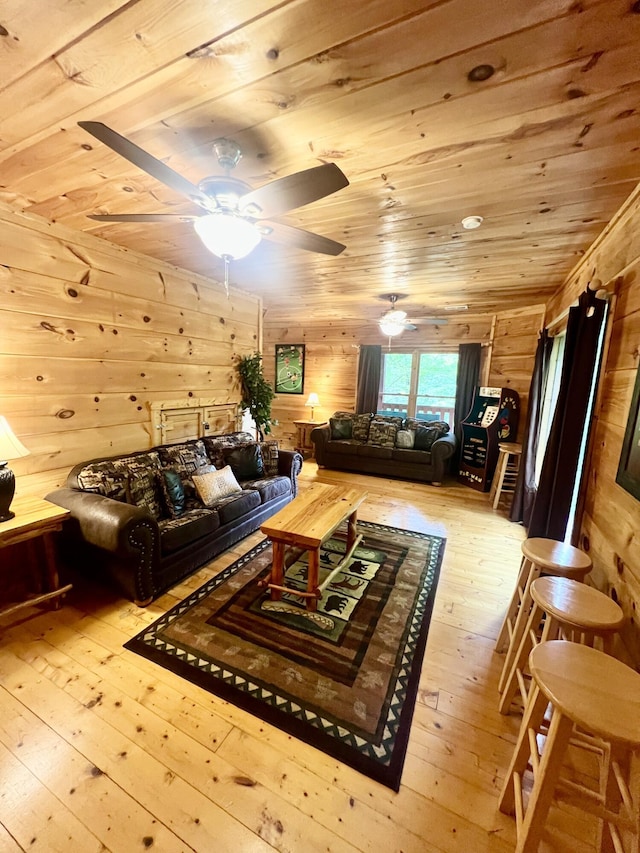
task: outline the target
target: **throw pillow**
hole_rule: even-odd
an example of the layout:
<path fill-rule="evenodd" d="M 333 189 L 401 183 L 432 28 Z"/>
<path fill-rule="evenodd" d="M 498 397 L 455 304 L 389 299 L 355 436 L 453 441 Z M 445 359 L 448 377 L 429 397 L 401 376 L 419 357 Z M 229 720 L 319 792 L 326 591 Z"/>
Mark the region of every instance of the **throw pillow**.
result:
<path fill-rule="evenodd" d="M 438 428 L 430 427 L 421 427 L 416 430 L 415 436 L 414 449 L 421 450 L 430 451 L 434 442 L 442 436 L 442 432 Z"/>
<path fill-rule="evenodd" d="M 367 443 L 371 445 L 375 445 L 392 448 L 395 446 L 396 434 L 398 429 L 396 424 L 374 419 L 370 424 L 369 434 Z"/>
<path fill-rule="evenodd" d="M 352 435 L 352 422 L 351 418 L 330 418 L 331 438 L 332 440 L 351 439 Z"/>
<path fill-rule="evenodd" d="M 414 448 L 415 432 L 407 429 L 408 430 L 398 430 L 396 437 L 396 447 L 400 448 L 409 449 Z"/>
<path fill-rule="evenodd" d="M 155 519 L 159 519 L 162 514 L 162 510 L 157 489 L 156 476 L 156 472 L 143 469 L 130 474 L 127 481 L 127 502 L 131 504 L 147 510 Z"/>
<path fill-rule="evenodd" d="M 169 518 L 176 518 L 181 516 L 185 512 L 186 504 L 186 498 L 182 482 L 178 473 L 172 469 L 165 469 L 160 474 L 158 479 L 166 513 Z"/>
<path fill-rule="evenodd" d="M 200 475 L 196 474 L 193 475 L 193 481 L 198 494 L 204 505 L 210 507 L 220 500 L 242 490 L 236 479 L 230 466 L 225 466 L 223 469 Z"/>
<path fill-rule="evenodd" d="M 258 443 L 251 443 L 223 449 L 223 455 L 225 463 L 230 466 L 237 480 L 253 480 L 258 479 L 264 476 L 264 467 L 261 449 Z"/>
<path fill-rule="evenodd" d="M 277 476 L 279 472 L 279 446 L 277 440 L 267 440 L 260 443 L 264 468 L 264 475 L 268 477 L 273 476 Z"/>
<path fill-rule="evenodd" d="M 366 442 L 368 438 L 372 414 L 370 413 L 361 413 L 353 416 L 352 421 L 352 438 L 357 441 Z"/>

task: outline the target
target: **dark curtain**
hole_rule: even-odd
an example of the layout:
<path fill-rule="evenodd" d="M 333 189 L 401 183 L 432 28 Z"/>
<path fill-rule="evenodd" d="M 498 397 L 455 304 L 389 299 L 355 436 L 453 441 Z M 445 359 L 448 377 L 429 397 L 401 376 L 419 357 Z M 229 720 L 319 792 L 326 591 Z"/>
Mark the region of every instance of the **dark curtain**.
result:
<path fill-rule="evenodd" d="M 381 374 L 382 350 L 381 345 L 364 345 L 360 347 L 358 369 L 356 405 L 356 413 L 376 412 L 378 404 Z"/>
<path fill-rule="evenodd" d="M 528 397 L 529 405 L 527 419 L 525 426 L 519 469 L 510 514 L 511 521 L 523 522 L 526 527 L 529 522 L 536 493 L 535 474 L 536 458 L 538 450 L 540 424 L 542 413 L 542 407 L 547 379 L 550 357 L 553 345 L 553 339 L 544 329 L 540 335 L 535 356 L 533 372 Z"/>
<path fill-rule="evenodd" d="M 455 434 L 457 439 L 456 446 L 449 469 L 456 474 L 459 467 L 462 443 L 462 430 L 461 423 L 470 412 L 475 396 L 480 374 L 481 347 L 479 343 L 460 345 L 458 349 L 459 354 L 456 383 L 456 392 L 454 416 Z"/>
<path fill-rule="evenodd" d="M 595 293 L 587 290 L 580 296 L 578 306 L 570 309 L 559 393 L 528 530 L 529 537 L 542 537 L 564 541 L 579 460 L 581 442 L 588 413 L 592 381 L 595 373 L 599 368 L 599 341 L 606 314 L 606 302 L 595 298 Z"/>

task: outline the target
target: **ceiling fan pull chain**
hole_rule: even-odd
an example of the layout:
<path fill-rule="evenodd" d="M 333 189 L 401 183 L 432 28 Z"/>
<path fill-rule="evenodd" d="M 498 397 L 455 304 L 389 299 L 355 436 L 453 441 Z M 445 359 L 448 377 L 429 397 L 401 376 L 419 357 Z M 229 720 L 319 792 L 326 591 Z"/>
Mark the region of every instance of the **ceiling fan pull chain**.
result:
<path fill-rule="evenodd" d="M 224 283 L 227 299 L 229 299 L 229 267 L 230 255 L 223 255 L 224 265 Z"/>

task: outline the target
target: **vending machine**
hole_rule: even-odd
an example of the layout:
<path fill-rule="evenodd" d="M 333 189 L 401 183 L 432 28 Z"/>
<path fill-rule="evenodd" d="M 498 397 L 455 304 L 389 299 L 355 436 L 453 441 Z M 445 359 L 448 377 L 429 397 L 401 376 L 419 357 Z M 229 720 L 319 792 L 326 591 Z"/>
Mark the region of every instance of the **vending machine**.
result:
<path fill-rule="evenodd" d="M 479 387 L 470 412 L 462 423 L 462 443 L 459 473 L 459 480 L 479 491 L 488 492 L 491 486 L 499 452 L 498 443 L 516 441 L 519 413 L 519 394 L 512 389 L 496 387 Z"/>

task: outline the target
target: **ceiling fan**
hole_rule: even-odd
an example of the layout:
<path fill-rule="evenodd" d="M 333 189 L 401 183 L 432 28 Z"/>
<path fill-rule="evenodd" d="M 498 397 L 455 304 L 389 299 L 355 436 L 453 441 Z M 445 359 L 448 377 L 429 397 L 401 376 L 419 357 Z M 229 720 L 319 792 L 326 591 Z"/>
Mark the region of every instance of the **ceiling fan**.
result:
<path fill-rule="evenodd" d="M 346 248 L 343 244 L 317 234 L 280 223 L 265 221 L 329 195 L 349 185 L 349 181 L 336 164 L 328 163 L 278 179 L 256 189 L 229 175 L 242 157 L 240 146 L 233 140 L 222 138 L 213 141 L 213 150 L 225 175 L 204 177 L 197 186 L 138 146 L 101 122 L 80 121 L 79 126 L 139 168 L 188 199 L 201 209 L 197 215 L 169 214 L 93 214 L 90 219 L 102 222 L 193 222 L 196 233 L 211 252 L 225 261 L 225 285 L 228 289 L 228 262 L 248 255 L 262 239 L 300 249 L 336 256 Z"/>
<path fill-rule="evenodd" d="M 408 318 L 406 311 L 396 308 L 397 300 L 406 298 L 407 294 L 383 294 L 377 298 L 389 301 L 391 305 L 390 309 L 380 318 L 378 322 L 380 330 L 384 335 L 390 338 L 398 335 L 405 331 L 415 331 L 418 324 L 444 325 L 448 322 L 446 318 L 428 317 L 422 317 Z"/>

